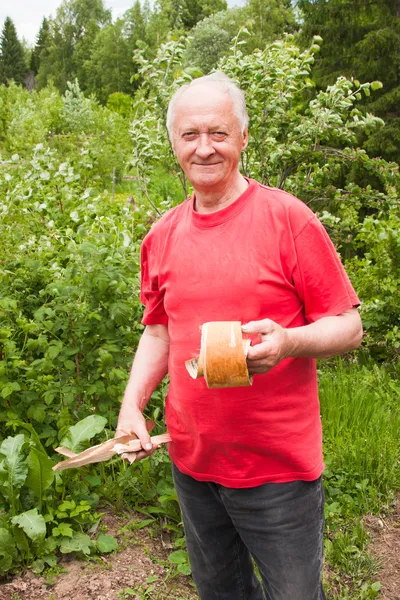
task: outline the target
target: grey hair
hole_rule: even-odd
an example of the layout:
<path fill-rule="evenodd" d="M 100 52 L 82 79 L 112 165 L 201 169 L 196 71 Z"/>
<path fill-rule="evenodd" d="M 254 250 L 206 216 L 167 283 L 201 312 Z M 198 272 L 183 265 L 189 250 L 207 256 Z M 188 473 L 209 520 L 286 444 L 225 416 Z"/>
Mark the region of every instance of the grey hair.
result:
<path fill-rule="evenodd" d="M 248 116 L 245 99 L 244 92 L 238 87 L 234 81 L 221 71 L 218 71 L 211 74 L 194 79 L 188 84 L 181 86 L 173 95 L 169 103 L 166 120 L 166 125 L 170 139 L 172 140 L 172 127 L 175 109 L 177 101 L 188 89 L 200 84 L 209 84 L 217 87 L 222 91 L 230 95 L 234 105 L 234 112 L 238 120 L 242 134 L 248 126 Z"/>

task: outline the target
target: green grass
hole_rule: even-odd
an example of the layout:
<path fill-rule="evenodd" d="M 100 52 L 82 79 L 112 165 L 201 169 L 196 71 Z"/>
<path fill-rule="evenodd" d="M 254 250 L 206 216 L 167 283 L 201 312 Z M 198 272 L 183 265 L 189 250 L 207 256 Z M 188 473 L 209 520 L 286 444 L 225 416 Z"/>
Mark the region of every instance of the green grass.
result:
<path fill-rule="evenodd" d="M 400 393 L 400 384 L 388 374 L 386 370 L 373 364 L 369 366 L 346 366 L 338 359 L 336 369 L 321 372 L 319 382 L 324 438 L 324 446 L 327 468 L 325 475 L 328 498 L 339 494 L 332 487 L 340 488 L 341 494 L 350 495 L 351 499 L 345 498 L 350 514 L 359 515 L 371 511 L 378 511 L 389 502 L 400 485 L 399 459 L 400 455 L 400 408 L 398 400 Z"/>
<path fill-rule="evenodd" d="M 400 486 L 399 458 L 400 454 L 400 408 L 398 400 L 400 393 L 400 384 L 386 369 L 373 363 L 365 365 L 349 365 L 337 358 L 332 368 L 319 371 L 319 384 L 324 437 L 324 449 L 326 468 L 324 475 L 326 532 L 325 551 L 328 577 L 326 583 L 329 600 L 361 600 L 378 597 L 380 584 L 375 581 L 379 574 L 378 567 L 368 552 L 369 536 L 362 523 L 362 515 L 369 513 L 376 513 L 389 510 L 394 497 Z"/>

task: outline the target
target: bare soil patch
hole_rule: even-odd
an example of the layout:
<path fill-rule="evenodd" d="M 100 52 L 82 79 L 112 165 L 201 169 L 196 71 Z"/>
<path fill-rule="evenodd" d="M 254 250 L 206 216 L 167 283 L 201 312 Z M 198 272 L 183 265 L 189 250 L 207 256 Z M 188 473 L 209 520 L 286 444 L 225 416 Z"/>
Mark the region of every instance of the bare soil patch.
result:
<path fill-rule="evenodd" d="M 381 568 L 378 578 L 382 585 L 380 600 L 400 600 L 400 497 L 396 500 L 394 513 L 388 516 L 383 515 L 379 518 L 374 516 L 366 516 L 364 521 L 369 532 L 372 538 L 369 547 L 371 553 Z"/>
<path fill-rule="evenodd" d="M 98 557 L 94 560 L 86 561 L 65 557 L 60 560 L 59 567 L 64 571 L 52 577 L 37 577 L 32 572 L 28 572 L 0 585 L 0 600 L 148 600 L 197 600 L 198 596 L 190 582 L 190 578 L 179 576 L 168 578 L 167 556 L 172 550 L 164 547 L 165 543 L 160 534 L 154 535 L 146 529 L 129 530 L 129 523 L 139 522 L 143 517 L 133 512 L 128 519 L 106 514 L 101 521 L 118 540 L 122 551 Z"/>

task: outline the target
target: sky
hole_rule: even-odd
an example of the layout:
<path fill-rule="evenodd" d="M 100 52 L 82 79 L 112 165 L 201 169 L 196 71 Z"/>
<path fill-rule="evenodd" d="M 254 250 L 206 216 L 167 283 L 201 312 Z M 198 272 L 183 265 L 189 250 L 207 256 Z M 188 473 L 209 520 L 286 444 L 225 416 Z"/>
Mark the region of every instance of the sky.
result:
<path fill-rule="evenodd" d="M 61 3 L 62 0 L 0 0 L 0 25 L 1 29 L 7 15 L 12 19 L 16 27 L 19 39 L 25 38 L 29 44 L 33 43 L 39 30 L 43 17 L 55 16 L 57 8 Z M 134 4 L 134 0 L 103 0 L 106 7 L 112 9 L 113 20 L 120 16 Z M 227 0 L 229 7 L 236 6 L 245 5 L 245 0 Z"/>

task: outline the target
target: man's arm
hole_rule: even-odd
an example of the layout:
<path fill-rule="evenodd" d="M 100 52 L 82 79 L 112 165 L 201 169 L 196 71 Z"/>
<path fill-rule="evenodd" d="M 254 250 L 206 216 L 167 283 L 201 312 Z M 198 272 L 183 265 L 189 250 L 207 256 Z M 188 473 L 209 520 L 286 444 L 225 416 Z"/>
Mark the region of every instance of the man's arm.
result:
<path fill-rule="evenodd" d="M 242 326 L 244 333 L 259 333 L 261 342 L 248 350 L 247 361 L 250 374 L 265 373 L 275 366 L 284 358 L 295 357 L 328 358 L 357 348 L 362 340 L 363 331 L 360 317 L 356 308 L 352 308 L 342 314 L 335 316 L 324 317 L 311 324 L 300 327 L 286 329 L 269 319 L 254 321 Z"/>
<path fill-rule="evenodd" d="M 140 440 L 144 450 L 139 452 L 136 460 L 149 456 L 153 452 L 149 434 L 146 429 L 145 420 L 142 414 L 152 393 L 167 373 L 168 369 L 169 341 L 169 336 L 167 327 L 163 325 L 148 325 L 145 330 L 140 340 L 135 356 L 119 414 L 116 436 L 134 432 Z"/>

